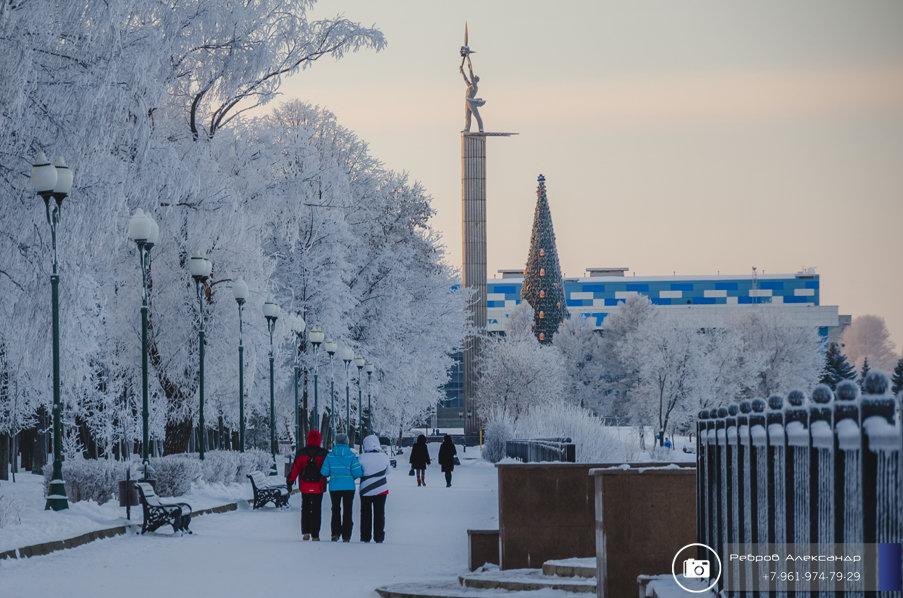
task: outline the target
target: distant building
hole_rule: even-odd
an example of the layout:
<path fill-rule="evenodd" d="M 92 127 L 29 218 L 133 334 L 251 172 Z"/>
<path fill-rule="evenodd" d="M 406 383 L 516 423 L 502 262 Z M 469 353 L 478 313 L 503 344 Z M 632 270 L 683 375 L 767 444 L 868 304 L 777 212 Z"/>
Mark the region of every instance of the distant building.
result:
<path fill-rule="evenodd" d="M 753 275 L 677 276 L 627 276 L 628 268 L 588 268 L 585 277 L 564 279 L 566 303 L 570 317 L 591 318 L 598 330 L 607 316 L 616 311 L 630 294 L 645 294 L 654 305 L 678 314 L 681 321 L 700 328 L 721 326 L 731 319 L 763 306 L 787 316 L 791 321 L 816 328 L 825 341 L 838 339 L 844 322 L 849 323 L 849 316 L 839 316 L 837 306 L 820 305 L 820 277 L 811 269 L 793 274 L 760 274 L 753 271 Z M 487 327 L 490 332 L 501 332 L 508 314 L 521 300 L 522 270 L 499 270 L 501 277 L 487 280 Z M 459 367 L 453 366 L 451 379 L 446 387 L 446 402 L 440 410 L 448 421 L 461 410 Z"/>

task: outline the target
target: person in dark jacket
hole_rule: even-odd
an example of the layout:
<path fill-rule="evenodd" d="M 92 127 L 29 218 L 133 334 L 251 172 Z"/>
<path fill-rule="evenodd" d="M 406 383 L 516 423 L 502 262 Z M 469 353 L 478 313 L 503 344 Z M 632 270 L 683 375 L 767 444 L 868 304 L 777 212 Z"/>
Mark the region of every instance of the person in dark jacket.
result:
<path fill-rule="evenodd" d="M 450 436 L 446 434 L 439 450 L 438 461 L 445 476 L 447 487 L 451 487 L 452 473 L 455 463 L 456 449 Z"/>
<path fill-rule="evenodd" d="M 332 514 L 331 521 L 332 541 L 337 541 L 340 536 L 345 543 L 350 541 L 352 530 L 352 507 L 356 487 L 355 480 L 362 477 L 363 473 L 358 457 L 350 450 L 348 436 L 342 432 L 336 435 L 334 448 L 328 454 L 321 469 L 321 474 L 329 478 L 329 488 L 332 505 Z"/>
<path fill-rule="evenodd" d="M 425 486 L 425 472 L 427 465 L 431 463 L 425 437 L 422 433 L 417 439 L 411 450 L 409 461 L 416 474 L 418 487 Z"/>
<path fill-rule="evenodd" d="M 299 488 L 302 495 L 301 520 L 302 540 L 308 540 L 319 541 L 319 534 L 321 526 L 321 519 L 322 499 L 326 489 L 326 479 L 319 473 L 328 452 L 321 447 L 321 433 L 316 430 L 311 430 L 307 437 L 307 445 L 300 450 L 294 462 L 287 484 L 290 491 L 294 481 L 298 478 Z M 309 461 L 314 462 L 307 468 Z"/>

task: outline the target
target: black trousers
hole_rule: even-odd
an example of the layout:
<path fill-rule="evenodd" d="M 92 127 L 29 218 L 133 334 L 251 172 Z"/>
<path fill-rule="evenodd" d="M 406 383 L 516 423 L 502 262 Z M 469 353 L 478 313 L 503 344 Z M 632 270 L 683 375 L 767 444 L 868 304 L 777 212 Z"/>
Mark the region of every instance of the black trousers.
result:
<path fill-rule="evenodd" d="M 301 528 L 302 534 L 309 534 L 314 538 L 319 538 L 321 526 L 322 493 L 302 493 L 301 518 Z"/>
<path fill-rule="evenodd" d="M 355 490 L 343 490 L 339 491 L 330 491 L 332 507 L 331 526 L 332 537 L 341 536 L 344 541 L 350 541 L 353 523 L 352 520 L 352 507 Z"/>
<path fill-rule="evenodd" d="M 373 496 L 361 496 L 361 542 L 369 542 L 371 539 L 371 527 L 372 529 L 372 539 L 379 543 L 383 542 L 385 537 L 385 506 L 387 494 L 381 494 Z"/>
<path fill-rule="evenodd" d="M 451 470 L 447 470 L 443 473 L 445 473 L 445 478 L 447 483 L 447 487 L 451 485 L 452 477 L 452 472 Z"/>

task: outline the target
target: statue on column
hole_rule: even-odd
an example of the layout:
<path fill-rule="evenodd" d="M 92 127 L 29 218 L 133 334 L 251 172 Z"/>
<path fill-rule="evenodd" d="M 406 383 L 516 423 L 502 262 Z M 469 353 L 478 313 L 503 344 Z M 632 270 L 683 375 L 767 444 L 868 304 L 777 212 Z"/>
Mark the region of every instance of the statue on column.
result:
<path fill-rule="evenodd" d="M 485 104 L 485 100 L 477 97 L 479 77 L 474 74 L 471 61 L 470 54 L 474 53 L 468 46 L 468 38 L 467 25 L 465 25 L 465 36 L 464 45 L 461 47 L 460 52 L 462 59 L 459 70 L 467 86 L 465 100 L 465 132 L 470 132 L 472 117 L 476 119 L 479 132 L 483 132 L 483 124 L 478 108 Z M 465 62 L 467 63 L 469 76 L 465 73 L 464 66 Z"/>

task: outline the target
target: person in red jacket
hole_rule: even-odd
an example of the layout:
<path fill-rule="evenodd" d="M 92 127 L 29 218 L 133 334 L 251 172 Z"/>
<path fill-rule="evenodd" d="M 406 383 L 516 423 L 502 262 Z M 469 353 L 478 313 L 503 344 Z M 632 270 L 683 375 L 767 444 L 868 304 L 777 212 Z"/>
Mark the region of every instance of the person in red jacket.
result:
<path fill-rule="evenodd" d="M 326 489 L 326 478 L 319 473 L 328 452 L 321 447 L 321 433 L 316 430 L 311 430 L 307 437 L 307 445 L 300 450 L 294 462 L 287 484 L 289 491 L 297 478 L 302 496 L 301 521 L 302 540 L 308 540 L 319 541 L 319 535 L 321 524 L 322 497 Z"/>

